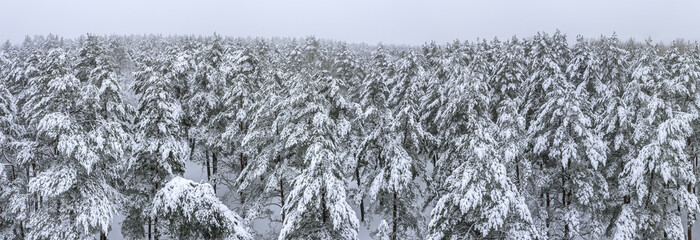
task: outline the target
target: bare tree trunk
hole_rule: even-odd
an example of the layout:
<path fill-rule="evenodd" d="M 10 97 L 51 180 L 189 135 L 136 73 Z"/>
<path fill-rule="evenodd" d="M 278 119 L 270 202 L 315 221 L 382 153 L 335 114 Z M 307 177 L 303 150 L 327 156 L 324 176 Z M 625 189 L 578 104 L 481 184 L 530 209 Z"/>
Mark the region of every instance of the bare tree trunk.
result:
<path fill-rule="evenodd" d="M 20 222 L 20 234 L 23 239 L 25 237 L 25 233 L 24 229 L 23 222 Z"/>
<path fill-rule="evenodd" d="M 648 194 L 647 199 L 645 202 L 645 207 L 649 207 L 648 206 L 650 202 L 651 197 L 654 183 L 654 176 L 655 168 L 657 167 L 654 167 L 650 173 L 651 174 L 650 179 L 648 190 Z"/>
<path fill-rule="evenodd" d="M 322 217 L 322 223 L 324 223 L 324 225 L 327 221 L 327 212 L 326 195 L 326 191 L 325 187 L 322 187 L 321 192 L 321 199 Z"/>
<path fill-rule="evenodd" d="M 242 175 L 243 171 L 244 170 L 246 165 L 243 153 L 241 151 L 239 158 L 240 163 L 241 167 L 239 175 L 239 177 Z M 239 190 L 240 204 L 244 204 L 245 202 L 245 197 L 243 192 Z"/>
<path fill-rule="evenodd" d="M 190 152 L 189 157 L 190 161 L 193 161 L 193 159 L 192 159 L 196 144 L 195 140 L 194 139 L 190 139 Z"/>
<path fill-rule="evenodd" d="M 393 197 L 393 208 L 392 215 L 393 213 L 392 219 L 393 223 L 392 230 L 392 239 L 395 240 L 397 239 L 397 224 L 398 220 L 397 213 L 397 193 L 394 186 Z"/>
<path fill-rule="evenodd" d="M 159 239 L 158 227 L 157 223 L 158 225 L 158 217 L 156 217 L 158 216 L 154 217 L 154 222 L 153 229 L 154 235 L 154 239 L 157 240 Z"/>
<path fill-rule="evenodd" d="M 243 169 L 245 169 L 246 165 L 247 165 L 245 161 L 243 153 L 241 153 L 243 152 L 239 153 L 239 157 L 240 169 L 242 173 Z"/>
<path fill-rule="evenodd" d="M 152 222 L 150 217 L 148 217 L 148 239 L 151 240 L 152 238 Z"/>
<path fill-rule="evenodd" d="M 360 159 L 358 156 L 357 161 L 357 163 L 355 169 L 355 176 L 358 189 L 361 189 L 361 184 L 359 166 Z M 364 207 L 364 196 L 360 196 L 360 208 L 361 222 L 364 222 L 364 214 L 365 216 Z"/>
<path fill-rule="evenodd" d="M 549 192 L 547 192 L 545 193 L 546 197 L 546 211 L 547 215 L 546 219 L 547 237 L 551 236 L 550 235 L 550 200 L 550 196 Z"/>
<path fill-rule="evenodd" d="M 627 194 L 626 193 L 623 197 L 623 203 L 625 204 L 629 204 L 631 201 L 630 196 Z M 620 170 L 621 168 L 620 172 L 624 172 L 624 162 L 622 161 L 620 161 Z"/>
<path fill-rule="evenodd" d="M 695 149 L 692 145 L 692 138 L 688 138 L 688 146 L 690 146 L 691 152 L 690 159 L 689 159 L 691 164 L 693 168 L 692 172 L 694 177 L 696 176 L 696 165 L 695 160 L 696 158 Z M 688 225 L 687 234 L 687 238 L 688 240 L 692 240 L 692 226 L 693 224 L 691 220 L 691 219 L 695 217 L 689 212 L 687 216 L 687 227 Z M 692 183 L 688 183 L 687 188 L 688 193 L 690 194 L 694 194 L 694 189 Z"/>
<path fill-rule="evenodd" d="M 282 220 L 283 224 L 286 216 L 285 210 L 284 212 L 285 202 L 285 197 L 283 179 L 281 175 L 279 179 L 280 195 L 280 200 L 282 211 Z"/>
<path fill-rule="evenodd" d="M 33 206 L 35 211 L 38 211 L 39 207 L 39 200 L 38 193 L 33 193 Z M 32 177 L 35 178 L 36 178 L 36 164 L 34 163 L 32 163 L 31 166 Z"/>
<path fill-rule="evenodd" d="M 566 193 L 567 195 L 566 186 L 566 182 L 565 169 L 562 165 L 562 172 L 561 177 L 562 177 L 561 181 L 562 185 L 562 204 L 565 212 L 566 210 L 567 212 L 567 204 Z M 569 226 L 568 222 L 565 221 L 564 224 L 564 238 L 567 239 L 568 239 L 569 235 Z"/>
<path fill-rule="evenodd" d="M 208 151 L 207 151 L 205 155 L 206 155 L 205 160 L 206 169 L 207 173 L 207 181 L 210 182 L 211 182 L 211 171 L 209 158 Z"/>
<path fill-rule="evenodd" d="M 549 238 L 550 234 L 550 195 L 549 190 L 545 191 L 547 192 L 541 193 L 540 198 L 544 197 L 541 195 L 544 195 L 545 204 L 546 208 L 545 210 L 546 216 L 545 221 L 547 238 Z M 544 173 L 544 160 L 543 160 L 539 162 L 540 168 Z"/>
<path fill-rule="evenodd" d="M 521 190 L 520 177 L 519 160 L 519 159 L 516 155 L 515 159 L 516 177 L 516 181 L 515 179 L 516 185 L 516 186 L 519 192 Z"/>
<path fill-rule="evenodd" d="M 158 229 L 158 217 L 156 216 L 154 217 L 153 228 L 153 236 L 155 240 L 158 240 L 159 236 Z M 155 184 L 155 191 L 158 191 L 159 187 L 159 183 L 157 181 Z M 156 173 L 158 172 L 157 170 Z"/>
<path fill-rule="evenodd" d="M 215 152 L 212 152 L 212 173 L 214 176 L 214 180 L 212 183 L 213 188 L 214 190 L 215 195 L 217 191 L 217 187 L 216 182 L 217 182 L 216 177 L 218 161 L 217 157 Z"/>
<path fill-rule="evenodd" d="M 107 238 L 104 232 L 100 232 L 100 240 L 107 240 Z"/>

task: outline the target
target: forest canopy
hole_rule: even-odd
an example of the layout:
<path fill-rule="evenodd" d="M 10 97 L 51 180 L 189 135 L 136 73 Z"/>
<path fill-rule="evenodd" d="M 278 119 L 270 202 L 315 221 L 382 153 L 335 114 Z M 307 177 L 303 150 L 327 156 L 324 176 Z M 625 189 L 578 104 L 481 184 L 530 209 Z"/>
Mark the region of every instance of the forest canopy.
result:
<path fill-rule="evenodd" d="M 314 38 L 234 38 L 219 36 L 108 36 L 88 35 L 69 40 L 54 35 L 29 37 L 22 43 L 0 45 L 0 239 L 106 239 L 107 232 L 118 231 L 128 239 L 156 239 L 166 237 L 181 239 L 358 239 L 363 231 L 378 239 L 692 239 L 692 226 L 700 209 L 697 190 L 697 155 L 700 119 L 700 49 L 698 44 L 678 40 L 668 45 L 652 42 L 620 41 L 615 35 L 571 41 L 557 31 L 524 38 L 483 40 L 414 46 L 354 44 Z M 201 183 L 182 178 L 187 163 L 199 164 L 207 177 Z M 116 215 L 125 216 L 118 230 L 113 222 Z"/>

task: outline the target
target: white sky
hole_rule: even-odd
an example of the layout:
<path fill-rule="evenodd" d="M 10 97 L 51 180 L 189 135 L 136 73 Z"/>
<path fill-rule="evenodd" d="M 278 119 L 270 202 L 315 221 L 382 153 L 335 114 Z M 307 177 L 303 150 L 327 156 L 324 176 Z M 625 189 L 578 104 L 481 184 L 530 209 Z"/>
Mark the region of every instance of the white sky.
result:
<path fill-rule="evenodd" d="M 567 34 L 571 41 L 579 33 L 588 38 L 611 34 L 616 31 L 622 40 L 632 37 L 639 40 L 650 37 L 656 41 L 668 42 L 677 38 L 700 41 L 700 1 L 694 0 L 586 0 L 528 0 L 522 1 L 492 0 L 470 1 L 435 0 L 425 1 L 409 0 L 399 1 L 377 0 L 290 0 L 286 1 L 256 0 L 225 1 L 221 0 L 152 0 L 89 1 L 85 0 L 0 0 L 0 41 L 9 40 L 15 43 L 23 41 L 25 35 L 47 34 L 52 33 L 66 37 L 75 37 L 85 33 L 110 34 L 136 34 L 149 33 L 172 34 L 210 34 L 214 32 L 230 36 L 256 36 L 269 37 L 276 36 L 299 37 L 314 35 L 318 37 L 351 42 L 420 44 L 432 40 L 442 43 L 456 40 L 474 40 L 480 37 L 490 39 L 496 36 L 502 39 L 516 35 L 522 37 L 532 36 L 538 31 L 554 32 L 557 28 Z"/>

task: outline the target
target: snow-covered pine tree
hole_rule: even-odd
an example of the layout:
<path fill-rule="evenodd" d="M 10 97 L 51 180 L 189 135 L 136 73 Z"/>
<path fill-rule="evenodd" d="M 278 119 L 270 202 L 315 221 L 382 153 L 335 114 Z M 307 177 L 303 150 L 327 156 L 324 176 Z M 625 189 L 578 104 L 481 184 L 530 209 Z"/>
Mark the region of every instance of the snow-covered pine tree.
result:
<path fill-rule="evenodd" d="M 344 168 L 349 169 L 353 169 L 353 171 L 346 175 L 351 179 L 353 179 L 356 186 L 350 187 L 349 192 L 354 203 L 358 205 L 359 211 L 360 222 L 365 222 L 365 212 L 364 199 L 366 195 L 363 187 L 363 175 L 361 170 L 366 164 L 366 160 L 359 153 L 360 145 L 363 139 L 366 134 L 366 130 L 363 125 L 363 121 L 360 120 L 362 116 L 362 108 L 360 96 L 364 93 L 364 81 L 367 76 L 367 71 L 357 55 L 351 51 L 345 43 L 341 43 L 333 53 L 332 74 L 346 89 L 340 89 L 347 92 L 343 95 L 348 99 L 349 109 L 347 113 L 351 123 L 351 132 L 347 134 L 349 143 L 345 145 L 352 156 L 352 161 L 348 161 Z"/>
<path fill-rule="evenodd" d="M 84 37 L 84 42 L 82 42 L 82 46 L 78 52 L 78 61 L 75 67 L 75 74 L 78 79 L 82 81 L 88 81 L 89 76 L 94 69 L 97 64 L 98 58 L 106 58 L 103 46 L 101 46 L 101 41 L 98 36 L 89 34 Z M 107 59 L 103 59 L 103 61 Z"/>
<path fill-rule="evenodd" d="M 258 86 L 262 83 L 261 74 L 258 62 L 247 48 L 241 46 L 240 48 L 226 55 L 226 65 L 223 70 L 225 72 L 227 81 L 227 88 L 224 92 L 221 101 L 222 102 L 221 111 L 217 114 L 212 116 L 209 128 L 214 130 L 225 141 L 218 141 L 210 140 L 212 145 L 221 150 L 222 154 L 228 161 L 220 167 L 227 167 L 226 172 L 230 174 L 229 177 L 220 176 L 222 183 L 226 184 L 229 189 L 236 189 L 239 185 L 236 179 L 241 176 L 242 172 L 248 163 L 249 154 L 242 145 L 243 139 L 248 132 L 250 123 L 252 122 L 250 111 L 254 105 L 256 93 L 261 90 Z M 245 196 L 240 194 L 239 195 L 241 203 L 245 203 Z"/>
<path fill-rule="evenodd" d="M 285 100 L 289 95 L 291 90 L 289 77 L 295 72 L 291 71 L 287 72 L 287 67 L 284 63 L 292 63 L 288 57 L 274 52 L 270 58 L 273 63 L 268 63 L 273 66 L 278 66 L 282 70 L 268 70 L 271 72 L 263 72 L 263 77 L 257 91 L 253 92 L 251 98 L 253 102 L 246 114 L 251 118 L 246 133 L 241 140 L 241 151 L 250 157 L 237 179 L 239 195 L 245 198 L 246 207 L 245 218 L 251 220 L 266 218 L 270 219 L 270 230 L 276 235 L 280 225 L 272 225 L 278 222 L 285 222 L 286 216 L 285 209 L 292 179 L 299 174 L 298 161 L 292 161 L 296 153 L 291 146 L 287 146 L 286 139 L 282 138 L 281 134 L 285 127 L 288 126 L 293 112 L 287 110 L 288 104 Z M 272 211 L 280 209 L 280 218 L 272 217 Z"/>
<path fill-rule="evenodd" d="M 132 144 L 131 136 L 126 125 L 132 114 L 132 109 L 122 101 L 122 92 L 117 75 L 117 67 L 101 42 L 89 37 L 81 48 L 80 52 L 88 52 L 95 55 L 82 55 L 78 57 L 79 66 L 88 72 L 80 93 L 84 94 L 82 100 L 81 111 L 73 114 L 79 118 L 81 126 L 89 143 L 95 143 L 90 149 L 99 159 L 93 168 L 99 169 L 95 173 L 101 174 L 99 177 L 105 190 L 114 191 L 113 187 L 121 185 L 122 179 L 121 175 L 126 168 L 129 152 Z M 101 196 L 116 204 L 118 199 L 114 196 Z M 106 230 L 100 233 L 100 239 L 106 239 Z"/>
<path fill-rule="evenodd" d="M 164 46 L 161 53 L 151 53 L 154 54 L 163 54 L 167 56 L 167 61 L 163 61 L 161 68 L 165 69 L 169 72 L 172 95 L 172 99 L 177 99 L 182 108 L 183 113 L 178 123 L 181 134 L 187 136 L 187 140 L 190 149 L 189 160 L 195 162 L 205 157 L 200 155 L 195 156 L 195 149 L 197 141 L 195 134 L 190 134 L 192 129 L 199 129 L 195 123 L 196 118 L 201 116 L 193 116 L 190 105 L 188 104 L 197 88 L 193 86 L 193 77 L 196 72 L 196 67 L 195 60 L 197 52 L 196 46 L 185 39 L 184 42 L 176 44 L 172 43 Z M 202 106 L 195 106 L 192 108 L 197 108 Z"/>
<path fill-rule="evenodd" d="M 459 64 L 454 61 L 459 61 L 461 53 L 461 43 L 455 40 L 455 44 L 449 45 L 444 51 L 434 42 L 423 46 L 423 52 L 422 57 L 425 59 L 424 70 L 421 76 L 424 86 L 425 93 L 421 98 L 421 106 L 422 112 L 421 121 L 427 131 L 437 138 L 433 146 L 426 146 L 429 152 L 429 157 L 433 166 L 436 164 L 439 150 L 440 138 L 437 128 L 437 124 L 433 120 L 438 109 L 443 105 L 446 82 L 449 72 L 450 65 Z"/>
<path fill-rule="evenodd" d="M 394 74 L 389 80 L 390 91 L 387 100 L 385 112 L 380 126 L 372 132 L 367 140 L 373 141 L 378 149 L 374 166 L 377 170 L 372 176 L 369 194 L 376 211 L 391 225 L 391 239 L 415 237 L 421 238 L 421 230 L 424 226 L 421 216 L 418 201 L 422 194 L 417 186 L 419 178 L 425 176 L 425 162 L 418 156 L 423 152 L 422 144 L 432 139 L 431 135 L 424 130 L 420 119 L 421 115 L 419 97 L 422 93 L 422 85 L 419 77 L 422 72 L 422 68 L 419 57 L 414 51 L 408 51 L 396 63 L 391 65 L 394 69 Z"/>
<path fill-rule="evenodd" d="M 29 78 L 28 73 L 35 73 L 39 71 L 23 71 L 26 61 L 27 53 L 26 49 L 11 45 L 8 40 L 2 47 L 0 55 L 0 84 L 7 93 L 2 96 L 2 103 L 4 124 L 8 124 L 8 129 L 2 130 L 3 138 L 3 155 L 0 161 L 7 174 L 2 183 L 3 187 L 0 191 L 0 201 L 2 201 L 0 213 L 0 220 L 2 224 L 0 231 L 7 239 L 24 238 L 26 233 L 26 221 L 29 213 L 28 196 L 28 175 L 25 170 L 29 164 L 21 161 L 19 157 L 23 150 L 29 150 L 29 147 L 22 147 L 21 141 L 29 145 L 34 141 L 23 141 L 24 131 L 20 132 L 13 136 L 12 126 L 19 127 L 13 130 L 25 130 L 22 123 L 21 101 Z M 14 121 L 7 122 L 10 118 Z M 15 101 L 13 105 L 9 103 Z"/>
<path fill-rule="evenodd" d="M 632 196 L 636 191 L 632 185 L 623 183 L 625 182 L 620 179 L 624 179 L 623 174 L 629 162 L 636 158 L 639 150 L 639 140 L 635 135 L 639 136 L 636 128 L 639 122 L 643 122 L 644 115 L 640 111 L 650 98 L 648 88 L 648 82 L 651 81 L 652 75 L 649 75 L 649 65 L 656 56 L 656 51 L 650 46 L 650 42 L 647 42 L 647 46 L 636 46 L 630 50 L 629 65 L 629 79 L 623 84 L 621 101 L 624 108 L 615 113 L 621 119 L 620 124 L 620 130 L 625 138 L 618 140 L 621 148 L 626 146 L 627 150 L 620 158 L 622 162 L 620 168 L 620 173 L 614 178 L 619 183 L 616 190 L 623 198 L 616 217 L 611 220 L 614 221 L 608 231 L 614 231 L 612 236 L 616 239 L 622 239 L 631 238 L 642 235 L 638 232 L 638 216 L 631 212 L 638 206 L 633 206 Z M 609 154 L 614 161 L 615 159 L 614 154 Z M 653 51 L 653 55 L 648 54 Z"/>
<path fill-rule="evenodd" d="M 440 185 L 449 174 L 442 174 L 438 160 L 446 142 L 443 138 L 445 135 L 440 132 L 439 125 L 436 116 L 446 101 L 446 93 L 450 87 L 447 83 L 447 79 L 452 76 L 449 69 L 459 64 L 465 64 L 463 61 L 464 54 L 462 42 L 456 41 L 444 48 L 444 49 L 433 42 L 427 45 L 423 46 L 423 52 L 422 56 L 425 60 L 424 69 L 420 75 L 423 86 L 424 93 L 420 99 L 420 105 L 421 113 L 420 120 L 425 130 L 433 136 L 433 141 L 423 143 L 426 154 L 426 171 L 425 182 L 426 186 L 423 194 L 425 201 L 424 200 L 421 211 L 433 206 L 440 196 Z"/>
<path fill-rule="evenodd" d="M 129 178 L 126 182 L 128 195 L 127 203 L 129 203 L 127 216 L 122 226 L 122 231 L 128 238 L 142 238 L 145 234 L 143 227 L 147 222 L 149 239 L 153 236 L 156 240 L 160 235 L 158 217 L 150 218 L 152 200 L 158 190 L 175 175 L 181 174 L 184 170 L 185 161 L 190 152 L 180 130 L 180 119 L 183 115 L 181 107 L 173 95 L 173 73 L 170 69 L 165 67 L 170 60 L 167 55 L 163 54 L 152 57 L 146 56 L 139 63 L 139 69 L 135 74 L 135 80 L 134 90 L 139 96 L 139 107 L 135 122 L 135 142 L 133 159 L 131 160 L 127 174 Z"/>
<path fill-rule="evenodd" d="M 564 73 L 569 54 L 569 49 L 564 35 L 558 31 L 552 36 L 545 33 L 538 33 L 531 41 L 525 42 L 528 63 L 526 87 L 527 86 L 524 102 L 525 121 L 528 132 L 532 133 L 535 127 L 535 122 L 540 113 L 540 109 L 546 100 L 546 95 L 554 86 L 554 80 L 566 79 Z M 532 165 L 532 173 L 527 180 L 530 188 L 526 190 L 530 196 L 537 196 L 537 198 L 528 199 L 528 204 L 533 215 L 533 220 L 538 230 L 543 233 L 549 233 L 553 198 L 547 187 L 554 181 L 555 174 L 547 171 L 559 169 L 545 168 L 544 164 L 548 154 L 540 154 L 534 151 L 532 141 L 526 154 Z"/>
<path fill-rule="evenodd" d="M 639 83 L 641 106 L 637 111 L 633 138 L 635 142 L 634 157 L 627 162 L 620 177 L 620 181 L 630 195 L 630 204 L 623 205 L 620 215 L 616 221 L 617 229 L 614 236 L 617 239 L 642 238 L 667 238 L 680 239 L 684 237 L 685 230 L 682 223 L 682 210 L 692 215 L 698 212 L 697 196 L 687 190 L 688 184 L 694 184 L 695 178 L 687 147 L 687 141 L 692 131 L 692 122 L 698 118 L 694 112 L 688 112 L 686 108 L 686 97 L 690 91 L 672 66 L 681 62 L 679 50 L 673 45 L 661 58 L 656 47 L 647 42 L 641 55 L 633 66 L 632 81 Z"/>
<path fill-rule="evenodd" d="M 428 55 L 428 66 L 436 64 L 440 66 L 436 73 L 434 69 L 428 68 L 423 76 L 426 87 L 426 92 L 424 96 L 421 100 L 422 104 L 421 108 L 423 113 L 421 119 L 427 131 L 432 134 L 435 139 L 432 147 L 431 160 L 433 167 L 431 179 L 427 181 L 430 201 L 425 202 L 424 208 L 438 199 L 441 194 L 439 185 L 449 176 L 454 168 L 458 165 L 451 162 L 452 158 L 445 155 L 450 144 L 449 139 L 455 131 L 452 127 L 463 123 L 449 119 L 441 119 L 444 115 L 449 93 L 454 83 L 454 79 L 458 79 L 462 77 L 462 68 L 472 62 L 467 57 L 467 53 L 471 51 L 472 46 L 467 43 L 463 44 L 456 40 L 454 43 L 446 47 L 444 55 L 440 63 L 431 63 L 430 58 L 435 58 Z M 427 147 L 431 147 L 429 142 L 425 142 Z"/>
<path fill-rule="evenodd" d="M 160 216 L 161 221 L 166 221 L 171 237 L 175 239 L 230 239 L 239 240 L 252 239 L 244 225 L 241 218 L 234 212 L 228 209 L 216 196 L 211 185 L 207 183 L 198 183 L 179 177 L 174 177 L 163 186 L 155 195 L 153 202 L 152 216 Z"/>
<path fill-rule="evenodd" d="M 685 50 L 683 57 L 683 61 L 675 67 L 678 74 L 676 77 L 684 84 L 688 92 L 685 96 L 686 98 L 686 111 L 700 117 L 700 87 L 698 84 L 700 84 L 700 47 L 696 43 L 694 47 Z M 688 141 L 688 146 L 689 160 L 692 167 L 692 171 L 695 179 L 695 183 L 689 183 L 687 189 L 690 192 L 694 194 L 698 197 L 697 182 L 700 178 L 697 168 L 698 164 L 697 159 L 700 146 L 700 134 L 694 131 Z M 698 215 L 691 212 L 687 217 L 687 239 L 692 240 L 692 228 Z M 700 129 L 700 118 L 693 121 L 693 129 Z"/>
<path fill-rule="evenodd" d="M 498 125 L 498 134 L 496 139 L 500 144 L 500 150 L 505 162 L 507 169 L 511 169 L 510 177 L 516 185 L 519 191 L 523 189 L 521 182 L 528 169 L 531 169 L 531 164 L 523 155 L 528 148 L 527 144 L 528 140 L 523 103 L 525 96 L 526 64 L 525 53 L 522 44 L 515 36 L 511 41 L 505 43 L 498 54 L 494 73 L 493 80 L 488 83 L 492 86 L 494 98 L 493 106 L 496 116 L 493 121 Z"/>
<path fill-rule="evenodd" d="M 372 53 L 372 57 L 371 64 L 376 67 L 368 69 L 368 73 L 364 79 L 356 87 L 353 92 L 353 97 L 357 103 L 360 113 L 355 121 L 353 127 L 356 131 L 354 135 L 353 146 L 353 153 L 355 158 L 354 175 L 358 189 L 354 194 L 354 201 L 359 205 L 360 211 L 360 220 L 365 222 L 365 200 L 368 191 L 371 185 L 371 179 L 374 175 L 375 169 L 369 166 L 369 162 L 376 158 L 379 153 L 380 144 L 373 139 L 379 137 L 380 128 L 385 124 L 388 116 L 388 99 L 390 90 L 388 84 L 389 79 L 393 74 L 393 70 L 389 64 L 390 59 L 383 46 L 379 45 L 377 49 Z"/>
<path fill-rule="evenodd" d="M 25 236 L 25 226 L 28 215 L 26 203 L 27 191 L 26 182 L 29 180 L 22 170 L 27 164 L 21 164 L 18 158 L 20 134 L 24 133 L 24 128 L 20 124 L 19 120 L 18 99 L 10 91 L 7 85 L 10 83 L 9 78 L 13 62 L 8 55 L 7 51 L 10 47 L 4 47 L 0 52 L 0 239 L 23 239 Z"/>
<path fill-rule="evenodd" d="M 585 88 L 592 80 L 596 65 L 591 65 L 594 61 L 587 43 L 582 37 L 578 37 L 576 45 L 573 50 L 571 59 L 565 73 L 555 71 L 551 76 L 552 86 L 545 96 L 545 103 L 540 107 L 538 115 L 531 129 L 534 145 L 534 152 L 542 157 L 543 170 L 550 174 L 551 179 L 543 186 L 548 193 L 559 196 L 552 201 L 556 209 L 550 211 L 550 218 L 557 222 L 548 229 L 552 237 L 567 239 L 576 238 L 602 238 L 605 222 L 605 204 L 609 195 L 607 183 L 602 170 L 606 163 L 607 147 L 593 126 L 592 104 Z"/>
<path fill-rule="evenodd" d="M 31 81 L 30 97 L 25 106 L 31 125 L 36 127 L 36 140 L 32 154 L 26 154 L 24 161 L 31 162 L 32 177 L 29 183 L 30 192 L 35 194 L 34 206 L 35 210 L 28 224 L 28 239 L 59 238 L 86 238 L 97 233 L 106 233 L 109 229 L 116 202 L 116 193 L 109 181 L 115 174 L 115 169 L 124 157 L 121 147 L 125 142 L 123 130 L 108 124 L 102 124 L 97 119 L 85 118 L 94 106 L 91 96 L 87 95 L 94 87 L 90 84 L 82 84 L 73 75 L 69 56 L 61 49 L 52 49 L 40 64 L 40 75 Z M 107 135 L 116 133 L 114 137 Z"/>
<path fill-rule="evenodd" d="M 241 152 L 249 157 L 244 168 L 237 179 L 239 195 L 243 197 L 246 205 L 245 219 L 253 220 L 265 217 L 271 220 L 278 219 L 271 216 L 271 212 L 266 209 L 272 205 L 284 209 L 289 191 L 289 186 L 292 178 L 298 173 L 295 167 L 289 161 L 292 155 L 285 146 L 285 142 L 279 137 L 280 132 L 286 121 L 280 118 L 282 111 L 282 96 L 277 96 L 274 92 L 284 92 L 283 88 L 271 84 L 261 90 L 260 94 L 255 94 L 254 98 L 264 94 L 269 94 L 264 98 L 258 98 L 247 114 L 252 118 L 246 134 L 241 141 Z M 278 221 L 283 222 L 286 216 L 282 210 Z"/>
<path fill-rule="evenodd" d="M 16 96 L 20 102 L 20 106 L 22 106 L 27 97 L 24 93 L 28 89 L 30 88 L 30 80 L 39 74 L 39 66 L 41 59 L 45 53 L 37 49 L 29 48 L 21 48 L 15 51 L 15 57 L 11 58 L 11 68 L 8 77 L 8 85 L 10 92 Z"/>
<path fill-rule="evenodd" d="M 358 222 L 355 213 L 346 201 L 346 185 L 344 178 L 342 161 L 348 157 L 343 144 L 350 130 L 350 124 L 346 117 L 348 104 L 340 92 L 339 80 L 332 77 L 331 73 L 327 70 L 329 62 L 325 50 L 315 38 L 307 38 L 303 48 L 303 68 L 294 77 L 289 98 L 285 100 L 290 120 L 280 133 L 281 137 L 297 156 L 293 156 L 301 168 L 300 174 L 293 178 L 293 186 L 283 210 L 287 216 L 278 239 L 357 239 Z"/>
<path fill-rule="evenodd" d="M 617 180 L 624 168 L 624 164 L 630 160 L 633 142 L 631 138 L 634 112 L 638 103 L 633 99 L 628 99 L 634 96 L 633 90 L 628 88 L 635 85 L 630 83 L 629 58 L 629 51 L 623 48 L 614 33 L 612 37 L 603 37 L 599 40 L 592 42 L 592 54 L 595 61 L 587 65 L 598 65 L 598 67 L 588 71 L 592 81 L 587 86 L 594 115 L 593 120 L 597 132 L 602 135 L 603 140 L 608 145 L 607 163 L 604 167 L 603 171 L 607 179 L 610 199 L 606 204 L 612 213 L 607 218 L 606 234 L 611 236 L 616 216 L 623 204 L 629 204 L 629 197 Z"/>
<path fill-rule="evenodd" d="M 193 126 L 189 130 L 189 135 L 199 148 L 195 148 L 198 158 L 198 162 L 202 162 L 206 169 L 207 175 L 207 180 L 211 182 L 216 191 L 216 177 L 222 150 L 220 144 L 216 144 L 221 140 L 221 127 L 211 126 L 217 124 L 212 122 L 212 118 L 220 114 L 223 109 L 223 105 L 222 98 L 229 85 L 227 80 L 226 63 L 228 48 L 225 44 L 220 36 L 215 35 L 207 39 L 208 42 L 200 52 L 196 58 L 197 63 L 190 92 L 190 96 L 187 103 L 188 117 L 191 118 Z"/>
<path fill-rule="evenodd" d="M 518 192 L 517 187 L 508 176 L 505 159 L 499 150 L 497 139 L 497 126 L 491 119 L 491 91 L 485 77 L 478 77 L 470 68 L 458 65 L 448 70 L 451 74 L 446 94 L 446 105 L 438 112 L 439 130 L 448 134 L 442 138 L 448 141 L 438 163 L 448 165 L 442 168 L 449 169 L 451 165 L 453 170 L 446 178 L 446 182 L 441 186 L 447 190 L 440 198 L 432 212 L 429 227 L 429 239 L 485 238 L 489 237 L 530 239 L 535 237 L 530 214 L 524 199 Z"/>

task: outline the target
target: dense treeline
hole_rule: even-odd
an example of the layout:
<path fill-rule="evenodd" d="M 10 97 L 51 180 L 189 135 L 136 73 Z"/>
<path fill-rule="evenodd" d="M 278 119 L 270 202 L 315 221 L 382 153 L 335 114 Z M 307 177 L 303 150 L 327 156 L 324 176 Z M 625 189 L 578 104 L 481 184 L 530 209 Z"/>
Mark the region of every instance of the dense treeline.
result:
<path fill-rule="evenodd" d="M 700 125 L 700 51 L 697 45 L 679 41 L 667 45 L 619 41 L 616 36 L 587 40 L 580 37 L 571 46 L 560 32 L 521 39 L 426 44 L 420 47 L 374 46 L 325 41 L 311 37 L 303 39 L 237 39 L 220 37 L 88 36 L 67 40 L 52 36 L 28 38 L 18 46 L 7 43 L 0 48 L 0 146 L 2 163 L 0 178 L 0 239 L 105 239 L 107 231 L 118 231 L 132 239 L 157 239 L 165 235 L 182 239 L 249 239 L 267 237 L 283 239 L 356 239 L 361 228 L 368 228 L 377 239 L 461 239 L 465 238 L 520 239 L 690 239 L 692 225 L 698 212 L 696 153 L 700 140 L 695 131 Z M 198 183 L 182 178 L 186 162 L 200 163 L 207 175 L 206 182 Z M 119 229 L 111 229 L 112 218 L 119 213 L 126 217 Z M 269 222 L 269 229 L 255 229 L 254 222 Z"/>

